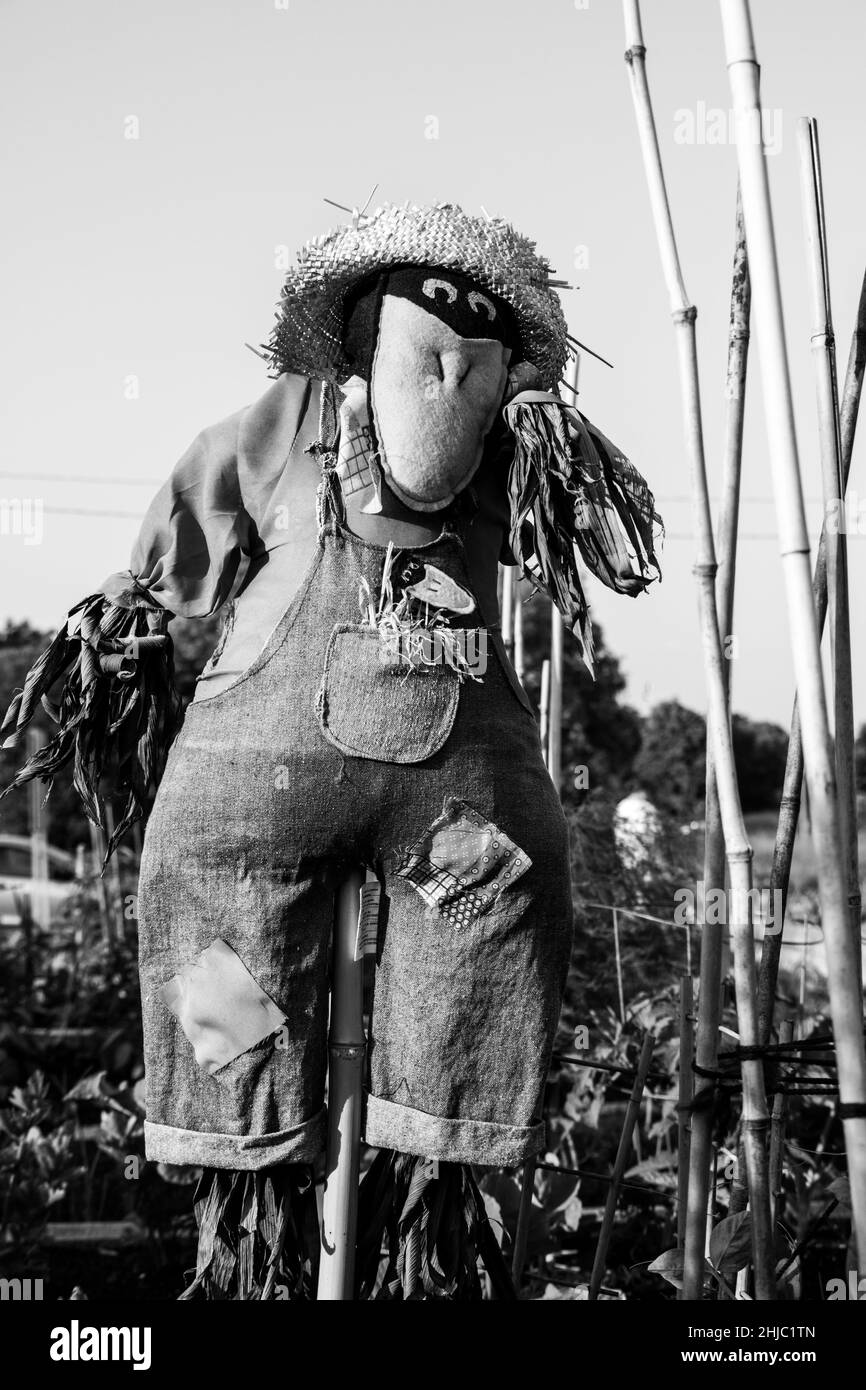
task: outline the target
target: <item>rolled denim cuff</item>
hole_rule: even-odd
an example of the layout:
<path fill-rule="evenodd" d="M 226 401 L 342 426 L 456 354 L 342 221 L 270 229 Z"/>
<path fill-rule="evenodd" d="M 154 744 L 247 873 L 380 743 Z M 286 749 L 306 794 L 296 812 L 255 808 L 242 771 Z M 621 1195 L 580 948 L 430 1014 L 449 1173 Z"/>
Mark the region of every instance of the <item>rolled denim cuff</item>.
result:
<path fill-rule="evenodd" d="M 501 1167 L 517 1166 L 545 1147 L 546 1136 L 544 1122 L 522 1127 L 469 1119 L 448 1118 L 430 1114 L 370 1095 L 367 1099 L 363 1138 L 368 1145 L 446 1161 Z"/>
<path fill-rule="evenodd" d="M 324 1108 L 310 1120 L 289 1130 L 262 1135 L 245 1136 L 189 1130 L 148 1122 L 144 1126 L 146 1159 L 178 1165 L 202 1166 L 246 1171 L 263 1169 L 277 1164 L 313 1162 L 324 1149 L 326 1126 L 326 1112 Z"/>

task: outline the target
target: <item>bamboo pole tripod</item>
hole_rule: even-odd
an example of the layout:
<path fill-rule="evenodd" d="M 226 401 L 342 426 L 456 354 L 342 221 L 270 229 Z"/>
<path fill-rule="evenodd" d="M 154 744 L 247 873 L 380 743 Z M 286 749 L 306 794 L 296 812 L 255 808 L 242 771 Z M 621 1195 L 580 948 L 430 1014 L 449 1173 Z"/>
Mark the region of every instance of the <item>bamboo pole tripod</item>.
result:
<path fill-rule="evenodd" d="M 844 1123 L 859 1261 L 866 1260 L 866 1079 L 862 1031 L 859 874 L 853 772 L 853 731 L 847 574 L 843 503 L 866 355 L 866 278 L 840 411 L 838 400 L 820 159 L 815 122 L 802 121 L 799 129 L 805 227 L 808 242 L 820 451 L 826 513 L 842 517 L 831 537 L 825 524 L 815 575 L 813 596 L 760 114 L 758 71 L 747 0 L 720 0 L 735 113 L 742 202 L 738 225 L 729 348 L 727 416 L 718 586 L 704 462 L 693 308 L 685 293 L 650 100 L 638 0 L 624 0 L 627 58 L 654 222 L 677 335 L 695 509 L 698 584 L 709 703 L 705 883 L 724 884 L 723 838 L 730 882 L 734 971 L 741 1045 L 756 1055 L 743 1059 L 743 1150 L 746 1171 L 736 1182 L 737 1200 L 750 1205 L 756 1297 L 772 1297 L 770 1195 L 778 1196 L 778 1147 L 772 1149 L 773 1176 L 768 1175 L 767 1112 L 758 1053 L 771 1035 L 782 932 L 765 937 L 757 1003 L 750 906 L 741 900 L 748 886 L 748 851 L 730 750 L 730 682 L 718 648 L 731 634 L 744 391 L 750 295 L 754 302 L 797 690 L 771 882 L 786 898 L 804 771 L 813 796 L 814 832 L 834 1029 L 839 1060 L 840 1116 Z M 692 1115 L 683 1297 L 700 1298 L 710 1182 L 711 1112 L 699 1108 Z M 712 1073 L 717 1055 L 721 953 L 719 938 L 703 927 L 696 1065 Z M 820 657 L 820 631 L 829 606 L 836 746 L 830 736 Z"/>
<path fill-rule="evenodd" d="M 798 124 L 804 218 L 806 232 L 813 321 L 812 348 L 815 377 L 824 504 L 828 608 L 832 677 L 836 774 L 839 797 L 840 826 L 853 939 L 859 946 L 861 901 L 859 877 L 856 790 L 854 771 L 854 725 L 846 527 L 844 523 L 845 485 L 835 347 L 830 294 L 827 238 L 817 121 L 804 117 Z"/>
<path fill-rule="evenodd" d="M 855 949 L 850 919 L 849 886 L 843 854 L 835 759 L 829 728 L 820 653 L 820 637 L 813 598 L 809 543 L 805 519 L 766 158 L 760 137 L 761 123 L 759 70 L 747 0 L 720 0 L 724 40 L 736 121 L 736 139 L 753 282 L 753 297 L 766 411 L 766 420 L 799 706 L 805 775 L 809 790 L 832 1014 L 835 1034 L 841 1115 L 845 1136 L 858 1266 L 866 1268 L 866 1057 L 864 1053 L 860 951 Z"/>
<path fill-rule="evenodd" d="M 730 883 L 730 928 L 741 1042 L 748 1049 L 758 1045 L 758 1017 L 750 891 L 752 853 L 743 820 L 733 755 L 724 654 L 719 628 L 715 589 L 717 567 L 704 452 L 695 322 L 698 313 L 687 295 L 681 268 L 646 75 L 645 53 L 638 0 L 624 0 L 626 51 L 637 125 L 656 233 L 676 333 L 686 441 L 691 474 L 697 555 L 695 566 L 708 702 L 708 734 Z M 752 1211 L 751 1228 L 756 1297 L 766 1300 L 774 1297 L 768 1160 L 765 1138 L 769 1120 L 761 1061 L 756 1058 L 743 1060 L 743 1132 Z M 709 1126 L 699 1123 L 697 1110 L 693 1118 L 685 1241 L 683 1297 L 697 1299 L 702 1291 L 709 1173 Z M 707 1042 L 720 980 L 717 939 L 703 955 L 698 1018 L 698 1055 Z M 708 926 L 704 927 L 703 940 L 708 945 Z M 714 1047 L 717 1024 L 712 1030 Z"/>
<path fill-rule="evenodd" d="M 799 816 L 804 773 L 803 750 L 798 701 L 795 697 L 770 881 L 770 892 L 781 892 L 782 914 L 784 924 L 794 844 Z M 850 351 L 840 413 L 842 456 L 841 498 L 845 495 L 851 463 L 854 436 L 866 361 L 866 275 L 864 275 Z M 772 1030 L 774 1002 L 784 934 L 779 932 L 766 937 L 763 944 L 759 977 L 759 1006 L 762 1040 L 768 1043 Z M 813 577 L 813 592 L 819 634 L 823 631 L 827 608 L 826 525 L 822 528 Z"/>

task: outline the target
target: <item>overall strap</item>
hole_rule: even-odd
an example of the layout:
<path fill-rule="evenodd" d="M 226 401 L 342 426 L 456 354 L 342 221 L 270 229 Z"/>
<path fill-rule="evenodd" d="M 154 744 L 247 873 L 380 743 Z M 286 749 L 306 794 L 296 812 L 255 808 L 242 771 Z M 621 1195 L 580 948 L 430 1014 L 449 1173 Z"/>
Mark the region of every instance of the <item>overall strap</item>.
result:
<path fill-rule="evenodd" d="M 345 522 L 345 510 L 340 483 L 336 470 L 340 419 L 336 385 L 324 380 L 321 384 L 318 439 L 306 450 L 321 463 L 322 476 L 317 492 L 317 523 L 320 537 L 327 531 Z"/>

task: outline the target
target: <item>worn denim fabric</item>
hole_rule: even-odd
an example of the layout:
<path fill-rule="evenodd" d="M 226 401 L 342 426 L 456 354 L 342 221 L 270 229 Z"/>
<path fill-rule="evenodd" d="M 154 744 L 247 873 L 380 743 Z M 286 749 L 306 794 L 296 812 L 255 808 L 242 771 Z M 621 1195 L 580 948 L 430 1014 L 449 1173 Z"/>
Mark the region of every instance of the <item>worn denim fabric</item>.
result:
<path fill-rule="evenodd" d="M 415 763 L 427 760 L 443 746 L 453 727 L 459 704 L 460 686 L 451 667 L 441 664 L 414 673 L 387 659 L 378 631 L 353 624 L 337 624 L 329 640 L 318 701 L 320 725 L 326 738 L 346 755 L 391 763 Z"/>
<path fill-rule="evenodd" d="M 385 549 L 352 535 L 329 512 L 306 577 L 259 657 L 229 688 L 191 705 L 172 749 L 148 826 L 141 866 L 139 909 L 147 1091 L 147 1154 L 163 1161 L 244 1169 L 312 1159 L 323 1146 L 330 946 L 336 887 L 350 866 L 374 866 L 385 887 L 372 1001 L 365 1127 L 366 1142 L 445 1160 L 514 1165 L 542 1146 L 541 1099 L 565 982 L 572 932 L 567 830 L 559 802 L 543 763 L 536 722 L 494 632 L 484 680 L 459 682 L 451 669 L 399 675 L 380 661 L 376 641 L 358 628 L 358 580 L 379 591 Z M 411 551 L 468 588 L 467 567 L 459 535 L 447 533 Z M 229 1061 L 233 1038 L 258 1040 Z M 219 1008 L 219 971 L 227 971 L 225 1014 Z"/>

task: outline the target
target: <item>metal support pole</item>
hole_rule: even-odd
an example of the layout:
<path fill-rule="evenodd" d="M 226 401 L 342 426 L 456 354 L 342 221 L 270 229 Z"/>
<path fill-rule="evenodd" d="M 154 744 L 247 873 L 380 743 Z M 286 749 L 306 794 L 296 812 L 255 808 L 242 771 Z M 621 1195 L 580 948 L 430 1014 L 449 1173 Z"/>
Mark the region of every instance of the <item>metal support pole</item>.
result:
<path fill-rule="evenodd" d="M 329 1038 L 329 1061 L 328 1127 L 318 1286 L 318 1301 L 349 1301 L 353 1299 L 359 1171 L 359 1154 L 363 1076 L 366 1045 L 363 1027 L 363 958 L 357 939 L 363 869 L 352 870 L 338 889 L 333 947 L 333 976 Z"/>

